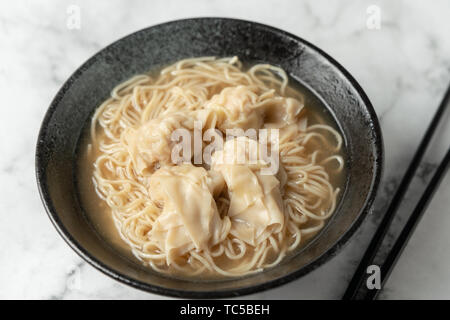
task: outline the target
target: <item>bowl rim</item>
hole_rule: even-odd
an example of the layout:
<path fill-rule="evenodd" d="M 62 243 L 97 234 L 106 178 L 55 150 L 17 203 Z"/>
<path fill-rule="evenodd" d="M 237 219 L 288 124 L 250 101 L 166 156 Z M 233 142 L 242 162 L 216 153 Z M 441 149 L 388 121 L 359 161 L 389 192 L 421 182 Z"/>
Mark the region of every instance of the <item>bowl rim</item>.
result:
<path fill-rule="evenodd" d="M 333 58 L 318 47 L 300 37 L 293 34 L 269 25 L 257 22 L 241 19 L 221 17 L 196 17 L 173 20 L 153 25 L 139 30 L 122 37 L 99 50 L 74 71 L 64 83 L 55 96 L 46 112 L 39 131 L 35 156 L 35 171 L 38 188 L 41 199 L 48 216 L 59 234 L 70 247 L 84 260 L 101 272 L 120 282 L 144 291 L 156 294 L 181 298 L 219 298 L 236 297 L 259 292 L 278 287 L 301 277 L 314 270 L 336 255 L 344 246 L 353 235 L 367 215 L 370 212 L 378 190 L 383 172 L 384 152 L 382 133 L 378 118 L 369 99 L 359 84 L 348 71 Z M 103 263 L 85 249 L 68 231 L 61 221 L 49 195 L 45 174 L 46 170 L 42 166 L 42 161 L 45 136 L 48 128 L 48 124 L 59 102 L 69 89 L 73 81 L 95 62 L 99 54 L 125 39 L 147 31 L 151 29 L 182 22 L 197 21 L 202 20 L 217 20 L 228 22 L 248 23 L 282 36 L 290 38 L 304 45 L 317 52 L 334 67 L 343 74 L 361 98 L 373 125 L 374 169 L 372 181 L 364 203 L 358 215 L 349 228 L 330 248 L 317 258 L 301 268 L 291 273 L 270 281 L 236 289 L 228 289 L 217 291 L 194 291 L 168 288 L 144 282 L 127 276 Z"/>

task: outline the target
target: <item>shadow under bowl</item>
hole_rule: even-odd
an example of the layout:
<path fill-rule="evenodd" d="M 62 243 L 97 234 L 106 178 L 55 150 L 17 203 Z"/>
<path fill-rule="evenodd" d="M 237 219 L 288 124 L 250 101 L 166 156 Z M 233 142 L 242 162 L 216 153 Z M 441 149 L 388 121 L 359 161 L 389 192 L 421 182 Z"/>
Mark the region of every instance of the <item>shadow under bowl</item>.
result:
<path fill-rule="evenodd" d="M 36 173 L 39 190 L 45 207 L 51 220 L 62 237 L 80 256 L 96 268 L 115 279 L 132 286 L 146 291 L 169 296 L 196 298 L 212 298 L 244 295 L 268 289 L 283 284 L 306 274 L 334 256 L 356 230 L 371 208 L 381 176 L 383 157 L 383 147 L 381 133 L 376 115 L 370 102 L 361 88 L 348 72 L 332 58 L 313 45 L 295 36 L 268 26 L 252 22 L 221 18 L 198 18 L 169 22 L 139 31 L 117 41 L 102 50 L 87 61 L 67 80 L 52 102 L 44 118 L 37 142 L 36 159 Z M 146 72 L 154 66 L 161 66 L 184 58 L 204 56 L 231 56 L 238 55 L 242 61 L 261 61 L 279 66 L 323 100 L 341 130 L 345 140 L 347 155 L 347 186 L 337 210 L 316 239 L 297 254 L 266 271 L 247 277 L 204 282 L 175 279 L 154 272 L 141 266 L 119 254 L 100 238 L 84 215 L 77 196 L 74 171 L 78 141 L 95 108 L 108 97 L 112 88 L 133 75 Z"/>

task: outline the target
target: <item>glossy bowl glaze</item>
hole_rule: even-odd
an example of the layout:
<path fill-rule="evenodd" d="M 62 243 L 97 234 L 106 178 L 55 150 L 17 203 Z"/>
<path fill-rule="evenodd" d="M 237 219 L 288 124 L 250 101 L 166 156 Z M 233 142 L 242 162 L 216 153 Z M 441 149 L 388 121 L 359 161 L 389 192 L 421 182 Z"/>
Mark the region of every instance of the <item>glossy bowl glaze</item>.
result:
<path fill-rule="evenodd" d="M 52 222 L 65 241 L 84 259 L 96 268 L 117 280 L 140 289 L 163 295 L 194 298 L 210 298 L 245 295 L 278 286 L 306 274 L 334 256 L 356 230 L 371 208 L 381 176 L 383 153 L 382 139 L 377 117 L 369 100 L 361 88 L 348 72 L 332 58 L 316 47 L 300 38 L 280 30 L 261 24 L 241 20 L 218 18 L 198 18 L 169 22 L 139 31 L 117 41 L 100 51 L 80 67 L 65 83 L 52 102 L 44 118 L 37 143 L 36 158 L 36 168 L 37 180 L 42 200 Z M 279 66 L 309 89 L 322 100 L 338 124 L 343 134 L 347 151 L 347 186 L 335 213 L 318 236 L 297 254 L 283 261 L 277 266 L 260 273 L 242 278 L 216 281 L 192 281 L 175 279 L 154 272 L 122 256 L 103 240 L 91 226 L 79 202 L 74 173 L 77 147 L 82 131 L 97 106 L 108 97 L 111 89 L 121 82 L 138 73 L 185 58 L 203 56 L 229 56 L 238 55 L 242 61 L 261 61 Z"/>

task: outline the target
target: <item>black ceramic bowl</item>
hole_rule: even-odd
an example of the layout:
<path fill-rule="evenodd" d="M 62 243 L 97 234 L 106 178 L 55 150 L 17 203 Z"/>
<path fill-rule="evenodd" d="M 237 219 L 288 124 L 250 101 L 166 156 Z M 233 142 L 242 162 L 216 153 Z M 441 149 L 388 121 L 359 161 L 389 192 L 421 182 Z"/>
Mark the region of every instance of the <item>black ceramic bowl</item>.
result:
<path fill-rule="evenodd" d="M 125 37 L 102 50 L 81 66 L 66 82 L 56 96 L 44 118 L 37 143 L 36 158 L 36 169 L 38 185 L 44 205 L 52 222 L 65 241 L 83 258 L 99 270 L 115 279 L 140 289 L 159 294 L 181 297 L 204 298 L 238 296 L 272 288 L 293 280 L 313 270 L 336 254 L 352 235 L 370 210 L 381 176 L 383 152 L 381 132 L 375 112 L 363 90 L 347 71 L 333 59 L 315 46 L 295 36 L 274 28 L 252 22 L 219 18 L 199 18 L 175 21 L 148 28 Z M 74 176 L 77 145 L 83 128 L 98 105 L 107 98 L 112 88 L 135 74 L 147 71 L 156 65 L 162 65 L 185 58 L 203 56 L 227 56 L 238 55 L 242 61 L 263 61 L 281 67 L 322 99 L 340 127 L 345 139 L 348 159 L 347 164 L 348 175 L 347 186 L 336 212 L 317 238 L 296 255 L 281 262 L 278 266 L 255 275 L 242 278 L 210 282 L 178 280 L 155 273 L 120 255 L 100 238 L 87 219 L 79 203 Z"/>

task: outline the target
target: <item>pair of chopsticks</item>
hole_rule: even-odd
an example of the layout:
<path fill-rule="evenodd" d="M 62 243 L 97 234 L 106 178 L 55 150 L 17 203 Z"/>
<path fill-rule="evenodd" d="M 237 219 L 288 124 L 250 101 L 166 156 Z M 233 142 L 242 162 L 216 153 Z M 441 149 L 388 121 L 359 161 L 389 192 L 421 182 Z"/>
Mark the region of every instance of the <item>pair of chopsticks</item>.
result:
<path fill-rule="evenodd" d="M 368 266 L 372 265 L 385 236 L 419 166 L 440 121 L 443 118 L 450 99 L 450 86 L 449 86 L 440 105 L 437 110 L 397 190 L 361 261 L 352 278 L 343 297 L 344 300 L 351 300 L 356 299 L 359 292 L 366 283 L 368 275 L 366 272 Z M 380 267 L 381 277 L 381 288 L 387 280 L 393 268 L 414 231 L 433 196 L 445 175 L 448 169 L 450 161 L 450 147 L 444 158 L 438 167 L 413 212 L 404 227 L 388 255 Z M 364 300 L 372 300 L 376 298 L 381 289 L 371 289 L 364 296 Z"/>

